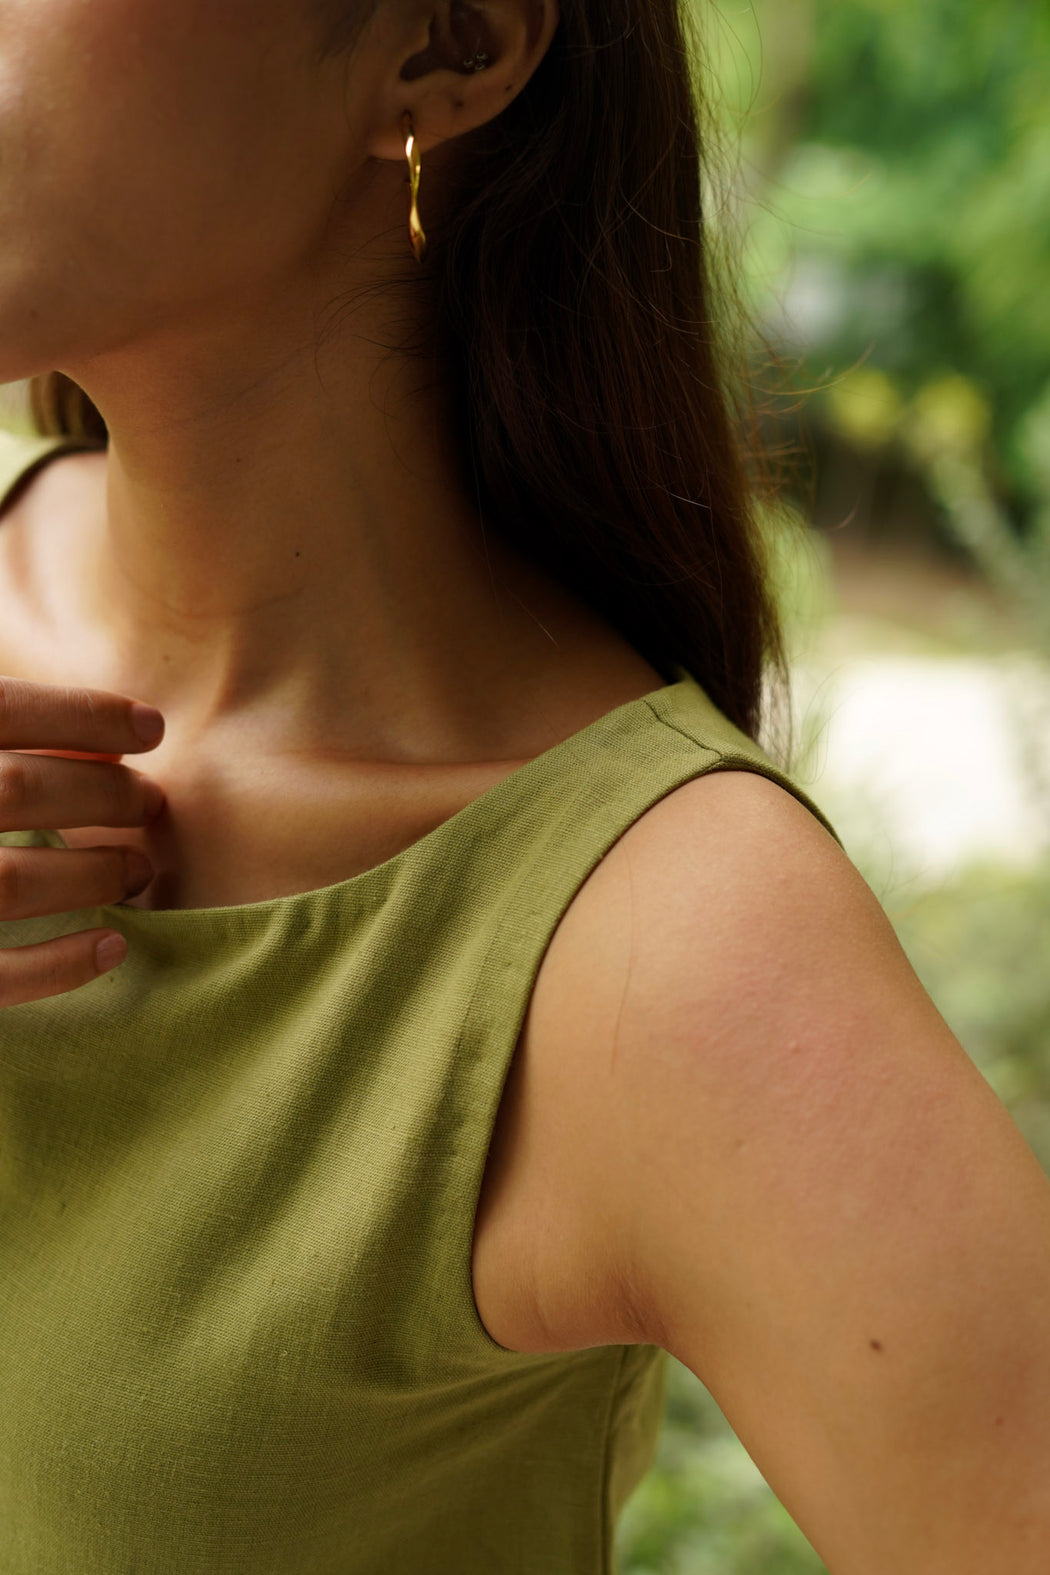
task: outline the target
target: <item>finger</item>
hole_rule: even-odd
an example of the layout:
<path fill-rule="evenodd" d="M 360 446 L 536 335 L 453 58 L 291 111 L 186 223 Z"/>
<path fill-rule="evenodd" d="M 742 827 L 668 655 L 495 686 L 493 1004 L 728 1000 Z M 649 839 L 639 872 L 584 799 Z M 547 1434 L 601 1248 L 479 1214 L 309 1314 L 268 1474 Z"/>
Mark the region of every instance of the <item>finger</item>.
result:
<path fill-rule="evenodd" d="M 120 756 L 154 748 L 164 734 L 164 720 L 155 709 L 106 691 L 40 684 L 0 675 L 0 749 L 52 748 Z M 145 726 L 149 718 L 155 719 L 152 732 Z"/>
<path fill-rule="evenodd" d="M 163 788 L 134 769 L 109 763 L 43 757 L 28 753 L 0 752 L 0 831 L 70 828 L 84 826 L 137 826 L 153 818 L 164 803 Z"/>
<path fill-rule="evenodd" d="M 97 954 L 101 942 L 118 933 L 110 929 L 94 929 L 18 948 L 0 950 L 0 1007 L 18 1005 L 68 992 L 91 982 L 119 962 L 103 966 Z"/>
<path fill-rule="evenodd" d="M 0 847 L 0 922 L 77 911 L 94 906 L 119 902 L 144 890 L 155 874 L 148 858 L 137 849 L 117 845 L 75 850 Z"/>
<path fill-rule="evenodd" d="M 36 749 L 19 751 L 20 752 L 36 754 L 43 756 L 60 758 L 100 760 L 116 763 L 121 760 L 122 756 L 116 754 L 97 751 L 82 751 L 47 749 Z"/>

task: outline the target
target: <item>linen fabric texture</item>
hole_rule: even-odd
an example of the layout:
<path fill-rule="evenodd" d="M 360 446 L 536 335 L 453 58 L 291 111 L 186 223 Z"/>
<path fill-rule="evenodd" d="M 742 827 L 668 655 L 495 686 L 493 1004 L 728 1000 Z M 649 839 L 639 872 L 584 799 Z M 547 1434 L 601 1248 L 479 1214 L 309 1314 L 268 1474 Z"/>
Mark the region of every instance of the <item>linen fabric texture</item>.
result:
<path fill-rule="evenodd" d="M 106 924 L 129 938 L 127 962 L 77 991 L 0 1012 L 0 1572 L 22 1575 L 610 1575 L 618 1512 L 653 1460 L 663 1413 L 667 1356 L 655 1346 L 608 1346 L 539 1356 L 509 1352 L 487 1335 L 472 1298 L 471 1259 L 475 1214 L 494 1121 L 537 971 L 555 927 L 584 881 L 625 830 L 669 791 L 715 768 L 755 771 L 782 785 L 835 832 L 807 795 L 719 712 L 682 667 L 674 683 L 619 707 L 516 771 L 412 846 L 375 868 L 319 890 L 234 907 L 150 911 L 113 905 L 0 925 L 2 948 Z M 0 500 L 36 465 L 77 444 L 4 437 L 0 446 Z M 0 834 L 0 845 L 64 846 L 58 831 Z"/>

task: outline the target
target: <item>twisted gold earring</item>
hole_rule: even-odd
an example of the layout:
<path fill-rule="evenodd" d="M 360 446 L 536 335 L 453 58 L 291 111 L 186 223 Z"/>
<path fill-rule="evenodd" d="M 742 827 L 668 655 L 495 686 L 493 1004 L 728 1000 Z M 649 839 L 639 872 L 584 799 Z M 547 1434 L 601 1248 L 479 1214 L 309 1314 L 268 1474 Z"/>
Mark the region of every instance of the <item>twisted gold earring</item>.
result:
<path fill-rule="evenodd" d="M 409 167 L 409 178 L 411 189 L 411 205 L 409 221 L 409 230 L 412 248 L 417 261 L 422 263 L 427 245 L 426 237 L 421 223 L 418 204 L 418 198 L 421 175 L 421 159 L 416 140 L 411 114 L 407 110 L 402 118 L 402 130 L 405 137 L 405 152 Z"/>

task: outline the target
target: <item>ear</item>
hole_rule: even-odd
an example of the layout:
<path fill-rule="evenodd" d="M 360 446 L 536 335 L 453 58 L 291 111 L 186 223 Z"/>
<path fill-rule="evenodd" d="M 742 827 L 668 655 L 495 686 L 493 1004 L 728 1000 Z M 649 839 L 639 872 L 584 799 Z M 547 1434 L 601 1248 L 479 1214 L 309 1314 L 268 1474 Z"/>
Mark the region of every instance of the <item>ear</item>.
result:
<path fill-rule="evenodd" d="M 559 0 L 414 0 L 398 5 L 385 7 L 381 56 L 391 62 L 389 73 L 376 83 L 366 153 L 384 160 L 404 159 L 403 113 L 410 112 L 421 153 L 467 133 L 495 118 L 525 86 L 546 54 L 560 21 Z M 471 62 L 484 61 L 481 70 Z"/>

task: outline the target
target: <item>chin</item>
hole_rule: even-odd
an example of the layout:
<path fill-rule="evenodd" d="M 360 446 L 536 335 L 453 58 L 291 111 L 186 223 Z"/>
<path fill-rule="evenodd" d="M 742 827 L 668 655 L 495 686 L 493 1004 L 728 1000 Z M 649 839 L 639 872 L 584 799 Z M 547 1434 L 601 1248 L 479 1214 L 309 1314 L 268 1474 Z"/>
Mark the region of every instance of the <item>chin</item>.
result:
<path fill-rule="evenodd" d="M 75 313 L 62 303 L 58 288 L 41 288 L 42 269 L 34 282 L 25 279 L 23 269 L 18 278 L 12 278 L 6 269 L 0 268 L 0 384 L 21 381 L 83 360 L 85 353 L 84 336 L 73 319 L 84 312 Z"/>
<path fill-rule="evenodd" d="M 0 384 L 29 378 L 52 369 L 61 353 L 61 347 L 54 329 L 54 318 L 40 289 L 28 287 L 25 280 L 9 278 L 7 269 L 0 269 Z"/>
<path fill-rule="evenodd" d="M 20 353 L 17 347 L 10 346 L 4 339 L 4 329 L 0 325 L 0 387 L 26 381 L 32 378 L 54 370 L 53 364 L 37 358 L 28 353 Z"/>

